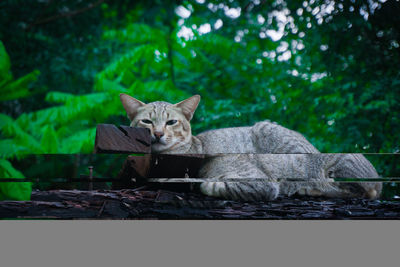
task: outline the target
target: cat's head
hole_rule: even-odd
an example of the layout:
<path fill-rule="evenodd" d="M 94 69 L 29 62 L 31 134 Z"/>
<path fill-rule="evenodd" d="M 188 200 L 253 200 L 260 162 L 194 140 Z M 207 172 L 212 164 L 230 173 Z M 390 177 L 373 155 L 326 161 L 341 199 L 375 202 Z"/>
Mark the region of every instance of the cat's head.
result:
<path fill-rule="evenodd" d="M 191 142 L 191 131 L 190 122 L 197 107 L 200 100 L 200 95 L 195 95 L 176 104 L 159 101 L 153 102 L 146 104 L 126 94 L 120 94 L 120 98 L 123 106 L 131 122 L 130 126 L 135 127 L 141 127 L 150 129 L 152 145 L 152 152 L 160 153 L 177 151 L 183 146 Z"/>

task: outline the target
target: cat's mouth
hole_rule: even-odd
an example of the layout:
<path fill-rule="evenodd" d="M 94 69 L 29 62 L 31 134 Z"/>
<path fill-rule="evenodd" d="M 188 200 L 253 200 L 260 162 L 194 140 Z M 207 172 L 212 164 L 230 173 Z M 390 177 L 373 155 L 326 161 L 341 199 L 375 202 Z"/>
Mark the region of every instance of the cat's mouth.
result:
<path fill-rule="evenodd" d="M 164 140 L 160 139 L 153 139 L 152 137 L 151 144 L 151 148 L 152 152 L 159 153 L 167 149 L 168 147 Z"/>
<path fill-rule="evenodd" d="M 159 140 L 155 140 L 151 142 L 152 145 L 156 145 L 157 144 L 161 145 L 165 144 L 163 143 Z"/>
<path fill-rule="evenodd" d="M 158 144 L 161 145 L 166 145 L 165 141 L 161 138 L 153 137 L 151 137 L 151 144 L 154 145 Z"/>

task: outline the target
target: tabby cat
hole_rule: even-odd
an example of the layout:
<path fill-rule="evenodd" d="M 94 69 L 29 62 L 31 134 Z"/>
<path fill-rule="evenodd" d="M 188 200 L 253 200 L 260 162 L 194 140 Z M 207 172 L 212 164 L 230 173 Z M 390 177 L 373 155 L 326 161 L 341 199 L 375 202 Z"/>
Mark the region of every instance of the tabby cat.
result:
<path fill-rule="evenodd" d="M 296 193 L 302 195 L 336 197 L 364 197 L 372 199 L 379 197 L 383 185 L 378 182 L 364 182 L 340 183 L 334 182 L 333 178 L 379 178 L 376 170 L 362 154 L 322 154 L 300 134 L 276 124 L 268 121 L 259 122 L 250 127 L 243 127 L 227 128 L 207 131 L 192 137 L 190 122 L 201 98 L 198 94 L 176 104 L 159 101 L 146 104 L 126 94 L 120 94 L 120 99 L 133 127 L 142 127 L 150 129 L 152 141 L 152 152 L 156 153 L 173 154 L 206 154 L 206 162 L 199 171 L 199 176 L 206 179 L 200 186 L 202 194 L 229 199 L 247 201 L 274 200 L 280 195 L 290 196 Z M 211 182 L 206 180 L 212 178 Z"/>

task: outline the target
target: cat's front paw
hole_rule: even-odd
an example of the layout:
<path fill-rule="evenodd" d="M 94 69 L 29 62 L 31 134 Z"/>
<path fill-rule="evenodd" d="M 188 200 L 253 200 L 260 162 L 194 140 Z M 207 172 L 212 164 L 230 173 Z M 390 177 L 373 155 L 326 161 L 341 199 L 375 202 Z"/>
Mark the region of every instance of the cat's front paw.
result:
<path fill-rule="evenodd" d="M 227 191 L 226 190 L 225 186 L 226 186 L 224 182 L 202 182 L 200 185 L 200 190 L 204 195 L 216 197 L 223 197 L 223 192 Z"/>
<path fill-rule="evenodd" d="M 228 182 L 203 182 L 200 186 L 200 191 L 205 195 L 238 201 L 251 201 L 249 202 L 268 201 L 273 200 L 277 198 L 279 193 L 279 185 L 276 183 L 260 183 Z"/>
<path fill-rule="evenodd" d="M 323 196 L 323 194 L 320 190 L 313 188 L 301 188 L 297 193 L 298 195 L 303 196 L 309 196 L 316 197 Z"/>

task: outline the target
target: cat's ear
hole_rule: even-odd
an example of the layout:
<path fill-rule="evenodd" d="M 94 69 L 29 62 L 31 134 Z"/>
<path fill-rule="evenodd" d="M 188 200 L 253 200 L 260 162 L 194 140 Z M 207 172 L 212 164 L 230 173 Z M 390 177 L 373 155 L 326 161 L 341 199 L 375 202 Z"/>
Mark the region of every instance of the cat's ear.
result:
<path fill-rule="evenodd" d="M 129 119 L 132 121 L 136 115 L 137 113 L 138 108 L 139 108 L 145 105 L 146 104 L 126 94 L 121 93 L 120 95 L 120 99 L 124 108 L 125 109 Z"/>
<path fill-rule="evenodd" d="M 200 99 L 200 95 L 195 95 L 191 97 L 180 102 L 176 104 L 175 105 L 175 106 L 181 108 L 184 115 L 189 122 L 191 120 L 196 109 L 199 103 Z"/>

